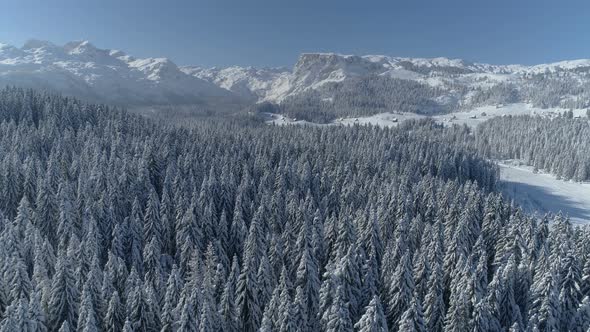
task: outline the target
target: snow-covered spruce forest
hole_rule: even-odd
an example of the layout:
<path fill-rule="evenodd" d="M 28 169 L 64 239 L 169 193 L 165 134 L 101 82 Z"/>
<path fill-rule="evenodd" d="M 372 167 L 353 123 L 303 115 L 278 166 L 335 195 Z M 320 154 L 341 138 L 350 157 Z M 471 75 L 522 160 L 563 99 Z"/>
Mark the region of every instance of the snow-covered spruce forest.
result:
<path fill-rule="evenodd" d="M 538 220 L 528 216 L 495 193 L 498 170 L 467 145 L 453 143 L 471 138 L 468 128 L 445 128 L 430 121 L 409 121 L 396 128 L 360 127 L 282 127 L 203 122 L 188 128 L 172 127 L 107 107 L 84 104 L 74 99 L 11 88 L 0 91 L 0 268 L 0 331 L 527 331 L 587 331 L 590 323 L 590 231 L 572 227 L 568 219 L 560 216 Z"/>
<path fill-rule="evenodd" d="M 559 179 L 581 181 L 590 181 L 590 127 L 587 119 L 573 119 L 570 112 L 564 116 L 553 119 L 537 116 L 496 117 L 481 124 L 477 129 L 475 146 L 485 157 L 496 159 L 519 159 L 532 166 L 537 170 L 541 169 L 556 175 Z"/>

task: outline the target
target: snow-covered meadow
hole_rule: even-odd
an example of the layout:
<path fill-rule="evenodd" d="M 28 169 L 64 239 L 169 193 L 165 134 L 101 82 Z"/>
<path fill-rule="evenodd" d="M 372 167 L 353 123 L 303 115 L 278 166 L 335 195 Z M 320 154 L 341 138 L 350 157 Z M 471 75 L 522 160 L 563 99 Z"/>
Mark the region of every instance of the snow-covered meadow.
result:
<path fill-rule="evenodd" d="M 590 183 L 581 183 L 569 181 L 557 180 L 554 175 L 543 173 L 534 173 L 532 167 L 521 165 L 515 162 L 506 161 L 504 162 L 499 162 L 501 178 L 502 182 L 501 187 L 503 194 L 512 199 L 526 211 L 535 214 L 542 215 L 546 213 L 557 213 L 561 212 L 565 215 L 570 217 L 571 221 L 576 224 L 586 224 L 590 223 Z"/>
<path fill-rule="evenodd" d="M 517 103 L 515 104 L 477 107 L 470 110 L 453 112 L 431 116 L 436 121 L 445 125 L 464 124 L 473 127 L 494 117 L 502 116 L 531 115 L 538 115 L 546 117 L 555 117 L 568 110 L 563 108 L 540 108 L 524 103 Z M 387 112 L 365 117 L 350 117 L 337 119 L 325 125 L 374 125 L 386 127 L 394 127 L 404 120 L 426 118 L 430 116 L 413 113 L 403 112 Z M 309 125 L 319 125 L 304 120 L 292 119 L 282 115 L 276 114 L 267 114 L 268 118 L 268 123 L 273 123 L 279 125 L 300 125 L 304 124 Z M 575 117 L 586 117 L 586 110 L 582 109 L 574 109 L 573 112 Z"/>

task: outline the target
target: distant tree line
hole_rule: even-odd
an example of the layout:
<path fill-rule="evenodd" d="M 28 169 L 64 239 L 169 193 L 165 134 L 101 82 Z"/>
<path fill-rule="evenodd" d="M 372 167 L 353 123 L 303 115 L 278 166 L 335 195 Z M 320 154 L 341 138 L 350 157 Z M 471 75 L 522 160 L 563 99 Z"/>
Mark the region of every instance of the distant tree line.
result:
<path fill-rule="evenodd" d="M 519 159 L 532 166 L 537 170 L 541 169 L 556 175 L 563 180 L 590 181 L 590 126 L 587 118 L 574 119 L 572 113 L 568 111 L 563 116 L 552 118 L 537 116 L 520 116 L 498 117 L 489 120 L 479 125 L 476 131 L 475 148 L 486 157 L 496 159 Z"/>

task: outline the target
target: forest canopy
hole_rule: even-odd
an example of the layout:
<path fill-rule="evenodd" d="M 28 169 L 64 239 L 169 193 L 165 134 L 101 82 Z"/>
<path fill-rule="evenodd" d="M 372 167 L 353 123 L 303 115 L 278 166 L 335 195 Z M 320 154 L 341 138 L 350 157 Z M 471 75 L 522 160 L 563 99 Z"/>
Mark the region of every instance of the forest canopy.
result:
<path fill-rule="evenodd" d="M 233 123 L 201 122 L 190 128 L 169 126 L 105 106 L 85 104 L 75 99 L 13 88 L 0 90 L 0 331 L 477 331 L 586 331 L 590 322 L 590 232 L 573 226 L 565 216 L 538 219 L 523 213 L 496 192 L 498 168 L 465 143 L 474 138 L 466 127 L 444 128 L 429 120 L 404 122 L 399 128 L 347 127 L 246 126 Z"/>

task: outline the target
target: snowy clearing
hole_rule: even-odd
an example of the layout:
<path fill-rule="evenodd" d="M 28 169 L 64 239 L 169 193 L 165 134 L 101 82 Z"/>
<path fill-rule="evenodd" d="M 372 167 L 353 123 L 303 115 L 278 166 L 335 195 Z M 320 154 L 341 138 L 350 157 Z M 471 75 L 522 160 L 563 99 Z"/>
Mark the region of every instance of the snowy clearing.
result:
<path fill-rule="evenodd" d="M 323 126 L 346 125 L 346 126 L 353 125 L 374 125 L 388 127 L 396 126 L 401 122 L 408 119 L 426 118 L 425 116 L 412 113 L 382 113 L 367 117 L 361 117 L 339 118 L 330 123 L 320 124 L 302 120 L 292 119 L 280 114 L 264 113 L 267 118 L 266 122 L 269 124 L 282 125 L 304 125 Z"/>
<path fill-rule="evenodd" d="M 561 108 L 551 108 L 543 109 L 524 103 L 518 103 L 514 104 L 493 106 L 485 106 L 479 107 L 466 111 L 459 111 L 450 113 L 430 116 L 438 122 L 449 126 L 454 124 L 463 125 L 474 127 L 494 117 L 513 115 L 538 115 L 546 117 L 555 117 L 568 110 Z M 409 119 L 415 119 L 426 118 L 429 116 L 412 113 L 398 112 L 392 113 L 382 113 L 366 117 L 357 117 L 339 118 L 328 124 L 318 124 L 296 119 L 291 119 L 285 116 L 278 114 L 266 114 L 269 118 L 268 123 L 273 123 L 279 125 L 300 125 L 304 124 L 311 125 L 352 125 L 357 124 L 364 125 L 368 124 L 386 127 L 392 127 L 396 126 L 402 121 Z M 583 109 L 573 109 L 574 116 L 586 117 L 586 110 Z"/>
<path fill-rule="evenodd" d="M 346 125 L 353 125 L 357 124 L 364 125 L 368 124 L 386 127 L 390 127 L 397 126 L 401 122 L 405 120 L 412 119 L 426 118 L 426 116 L 421 115 L 413 113 L 405 113 L 402 112 L 398 113 L 382 113 L 367 117 L 343 118 L 335 120 L 333 124 Z"/>
<path fill-rule="evenodd" d="M 462 111 L 441 115 L 432 116 L 433 118 L 442 123 L 450 125 L 454 124 L 465 125 L 473 127 L 491 118 L 500 116 L 533 115 L 539 115 L 545 117 L 555 117 L 568 110 L 561 108 L 546 108 L 546 109 L 535 107 L 529 104 L 523 103 L 516 103 L 514 104 L 491 106 L 486 106 L 478 107 L 468 111 Z M 578 109 L 573 110 L 574 116 L 585 116 L 585 109 Z"/>
<path fill-rule="evenodd" d="M 553 175 L 541 173 L 534 174 L 532 167 L 526 166 L 521 166 L 514 162 L 505 161 L 499 163 L 502 183 L 501 185 L 503 194 L 512 199 L 523 208 L 526 212 L 535 213 L 541 216 L 546 213 L 557 213 L 561 211 L 564 215 L 568 215 L 574 224 L 590 224 L 590 183 L 579 183 L 568 181 L 558 180 Z"/>

